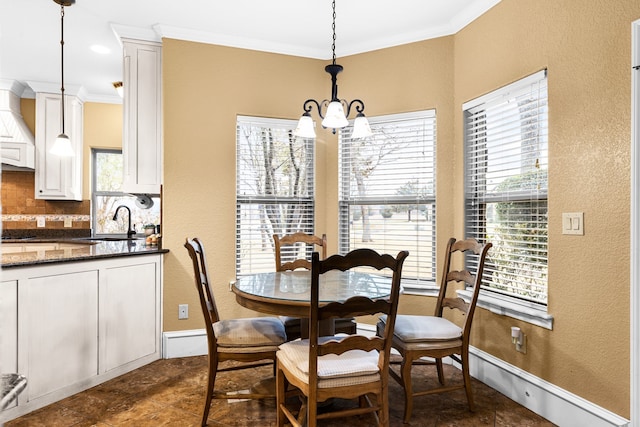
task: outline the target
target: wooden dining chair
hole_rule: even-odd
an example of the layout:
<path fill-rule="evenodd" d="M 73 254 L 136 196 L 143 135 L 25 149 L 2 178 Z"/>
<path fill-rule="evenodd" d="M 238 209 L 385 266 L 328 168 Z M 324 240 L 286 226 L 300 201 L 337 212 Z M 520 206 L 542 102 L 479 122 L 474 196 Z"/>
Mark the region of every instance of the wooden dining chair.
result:
<path fill-rule="evenodd" d="M 302 269 L 311 270 L 311 264 L 309 257 L 310 253 L 318 246 L 321 250 L 321 259 L 327 258 L 327 239 L 325 233 L 320 237 L 300 232 L 286 235 L 281 237 L 276 234 L 273 235 L 275 254 L 275 261 L 276 271 L 292 271 L 298 269 Z M 300 318 L 288 316 L 281 316 L 281 320 L 284 322 L 288 340 L 293 340 L 299 338 L 304 335 L 302 328 L 308 324 Z M 357 324 L 354 318 L 334 319 L 334 325 L 335 331 L 350 334 L 355 334 L 357 329 Z"/>
<path fill-rule="evenodd" d="M 388 389 L 388 376 L 391 341 L 398 304 L 402 267 L 408 252 L 403 250 L 395 258 L 387 254 L 381 255 L 370 249 L 356 249 L 343 256 L 335 255 L 321 261 L 317 252 L 312 255 L 309 339 L 292 341 L 280 346 L 277 356 L 277 426 L 283 426 L 286 419 L 294 426 L 316 427 L 318 420 L 372 413 L 376 415 L 378 426 L 389 426 Z M 378 270 L 388 270 L 392 273 L 390 295 L 386 298 L 372 299 L 362 296 L 353 297 L 343 302 L 321 303 L 319 297 L 322 275 L 332 270 L 344 271 L 361 267 L 371 267 Z M 385 313 L 387 321 L 381 336 L 341 335 L 320 338 L 318 324 L 321 320 L 339 317 L 378 314 Z M 332 398 L 358 399 L 359 407 L 318 413 L 318 404 Z M 286 393 L 289 387 L 296 387 L 303 402 L 297 414 L 287 406 Z"/>
<path fill-rule="evenodd" d="M 481 285 L 487 251 L 492 247 L 491 243 L 482 244 L 474 239 L 458 240 L 451 238 L 448 242 L 446 251 L 443 271 L 439 293 L 434 315 L 398 315 L 396 319 L 392 345 L 402 356 L 400 375 L 390 368 L 390 375 L 403 386 L 405 398 L 404 422 L 408 423 L 411 417 L 414 397 L 451 391 L 464 388 L 470 410 L 474 412 L 474 406 L 469 367 L 469 343 L 471 327 Z M 428 390 L 414 391 L 412 387 L 412 366 L 418 364 L 431 364 L 436 366 L 440 386 Z M 446 385 L 443 371 L 442 358 L 448 356 L 461 365 L 463 380 L 461 384 Z M 452 269 L 452 256 L 457 253 L 472 258 L 472 263 L 475 267 L 475 274 L 465 269 L 459 271 Z M 456 282 L 472 289 L 472 296 L 468 303 L 461 299 L 452 296 L 452 289 L 448 289 L 449 285 L 453 287 Z M 387 320 L 382 316 L 377 325 L 377 334 L 382 335 L 387 327 Z M 462 315 L 445 317 L 445 308 Z M 422 357 L 434 358 L 434 361 L 425 361 Z"/>
<path fill-rule="evenodd" d="M 299 268 L 311 270 L 311 263 L 309 259 L 310 253 L 318 246 L 322 252 L 322 259 L 326 258 L 327 244 L 326 233 L 320 237 L 302 232 L 296 232 L 296 233 L 285 235 L 281 237 L 276 234 L 273 235 L 275 252 L 275 261 L 276 271 L 291 271 Z"/>
<path fill-rule="evenodd" d="M 206 426 L 212 399 L 237 399 L 239 393 L 219 391 L 215 389 L 216 375 L 220 372 L 258 367 L 275 363 L 275 355 L 279 345 L 286 341 L 286 334 L 282 321 L 275 317 L 266 317 L 231 319 L 221 319 L 218 313 L 208 272 L 204 246 L 198 238 L 186 239 L 185 246 L 192 260 L 196 287 L 198 291 L 201 308 L 204 316 L 208 343 L 208 382 L 201 426 Z M 255 391 L 241 395 L 243 399 L 258 399 L 276 396 L 272 390 L 264 392 Z M 235 361 L 243 363 L 220 369 L 218 364 L 225 361 Z"/>

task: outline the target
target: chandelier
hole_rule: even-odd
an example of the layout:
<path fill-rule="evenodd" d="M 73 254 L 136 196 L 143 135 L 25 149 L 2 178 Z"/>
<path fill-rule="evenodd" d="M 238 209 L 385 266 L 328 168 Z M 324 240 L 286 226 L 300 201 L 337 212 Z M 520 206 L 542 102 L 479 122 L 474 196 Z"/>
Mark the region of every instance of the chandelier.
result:
<path fill-rule="evenodd" d="M 325 99 L 321 103 L 313 99 L 309 99 L 304 102 L 303 107 L 304 112 L 301 117 L 295 130 L 294 135 L 305 138 L 316 138 L 313 120 L 310 113 L 315 105 L 318 111 L 318 115 L 322 118 L 322 126 L 325 128 L 332 128 L 334 135 L 336 130 L 346 127 L 349 123 L 347 119 L 353 107 L 357 113 L 354 122 L 351 138 L 360 138 L 371 136 L 372 132 L 368 121 L 363 112 L 365 107 L 364 102 L 358 98 L 350 102 L 346 100 L 338 98 L 337 76 L 344 68 L 340 65 L 336 64 L 335 43 L 336 39 L 336 28 L 335 23 L 336 19 L 335 4 L 335 0 L 332 3 L 333 14 L 332 29 L 333 33 L 332 46 L 332 63 L 325 67 L 325 71 L 330 74 L 332 84 L 331 101 Z"/>
<path fill-rule="evenodd" d="M 61 6 L 61 38 L 60 42 L 61 48 L 61 132 L 57 137 L 50 151 L 52 154 L 65 157 L 73 156 L 74 154 L 71 142 L 69 138 L 65 133 L 65 102 L 64 91 L 65 93 L 64 84 L 64 7 L 73 5 L 76 0 L 52 0 Z"/>

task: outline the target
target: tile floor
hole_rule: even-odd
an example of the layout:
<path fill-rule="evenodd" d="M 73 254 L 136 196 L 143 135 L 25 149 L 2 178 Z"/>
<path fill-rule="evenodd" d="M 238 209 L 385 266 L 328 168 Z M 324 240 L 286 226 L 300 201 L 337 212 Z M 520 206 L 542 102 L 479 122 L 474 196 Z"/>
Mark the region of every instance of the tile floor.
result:
<path fill-rule="evenodd" d="M 206 356 L 160 360 L 120 377 L 6 423 L 4 427 L 113 426 L 199 426 L 207 374 Z M 553 424 L 478 381 L 473 382 L 476 410 L 473 414 L 468 409 L 463 390 L 445 394 L 420 397 L 414 402 L 414 411 L 410 427 L 474 426 L 553 426 Z M 261 401 L 242 401 L 230 403 L 224 400 L 213 400 L 207 426 L 216 427 L 241 426 L 262 427 L 275 425 L 275 403 L 273 398 Z M 262 367 L 255 370 L 226 372 L 218 375 L 218 385 L 229 390 L 248 388 L 258 378 L 268 377 L 272 372 L 272 367 Z M 391 426 L 402 426 L 403 404 L 402 390 L 396 381 L 390 380 L 390 414 Z M 327 427 L 370 427 L 374 422 L 370 414 L 364 416 L 330 421 L 320 424 Z M 424 386 L 436 380 L 433 367 L 417 367 L 414 374 L 417 386 Z M 446 366 L 446 374 L 451 377 L 450 381 L 459 381 L 462 377 L 457 369 Z"/>

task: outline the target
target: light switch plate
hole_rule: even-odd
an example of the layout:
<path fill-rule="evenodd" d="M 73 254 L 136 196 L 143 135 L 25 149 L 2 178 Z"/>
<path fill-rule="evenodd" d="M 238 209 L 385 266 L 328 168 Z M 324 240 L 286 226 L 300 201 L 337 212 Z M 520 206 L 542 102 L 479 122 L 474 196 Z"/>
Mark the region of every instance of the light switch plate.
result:
<path fill-rule="evenodd" d="M 584 212 L 576 212 L 572 213 L 562 213 L 562 234 L 573 235 L 584 235 Z"/>
<path fill-rule="evenodd" d="M 72 219 L 70 218 L 65 217 L 64 220 L 64 227 L 68 227 L 66 228 L 72 227 Z"/>

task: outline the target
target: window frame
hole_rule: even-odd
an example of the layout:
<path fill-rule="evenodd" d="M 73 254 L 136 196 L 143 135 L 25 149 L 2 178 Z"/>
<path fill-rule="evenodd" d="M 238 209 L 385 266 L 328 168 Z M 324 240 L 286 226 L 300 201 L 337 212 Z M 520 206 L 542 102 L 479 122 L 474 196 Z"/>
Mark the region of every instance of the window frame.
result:
<path fill-rule="evenodd" d="M 127 237 L 126 231 L 117 233 L 97 233 L 98 228 L 97 223 L 97 216 L 96 209 L 98 197 L 110 197 L 135 198 L 136 196 L 120 191 L 101 191 L 97 190 L 97 172 L 96 162 L 98 154 L 118 154 L 123 156 L 122 149 L 114 148 L 91 148 L 91 223 L 92 237 Z M 137 228 L 138 223 L 133 222 L 141 209 L 134 205 L 129 207 L 131 211 L 132 219 L 132 227 L 136 229 L 136 233 L 133 237 L 139 238 L 145 235 L 142 227 Z M 159 213 L 154 225 L 159 225 L 161 221 L 161 214 Z M 159 197 L 152 197 L 153 201 L 158 204 L 160 203 Z M 120 212 L 119 215 L 125 215 Z"/>
<path fill-rule="evenodd" d="M 471 110 L 477 110 L 486 105 L 492 105 L 513 99 L 517 96 L 529 92 L 528 88 L 541 82 L 546 86 L 548 85 L 546 70 L 542 70 L 538 72 L 465 103 L 462 107 L 464 136 L 463 147 L 465 166 L 464 189 L 465 199 L 465 233 L 470 237 L 482 238 L 486 237 L 486 231 L 480 230 L 478 224 L 470 224 L 469 195 L 478 189 L 470 190 L 469 163 L 471 159 L 469 153 L 469 136 L 467 122 Z M 483 287 L 478 300 L 478 306 L 489 310 L 494 313 L 508 316 L 549 329 L 553 329 L 553 317 L 548 312 L 548 303 L 533 300 L 529 300 Z M 484 198 L 482 203 L 494 203 L 498 201 L 520 202 L 525 201 L 545 201 L 545 211 L 548 212 L 548 191 L 545 186 L 544 193 L 528 194 L 523 198 L 523 191 L 513 191 L 507 196 L 500 194 L 501 198 L 497 200 L 489 195 Z M 478 206 L 474 219 L 480 224 L 486 224 L 486 219 L 481 213 L 485 211 Z M 470 289 L 458 290 L 458 295 L 468 302 L 471 297 Z M 544 290 L 548 296 L 548 250 L 545 255 L 546 271 L 545 286 Z M 548 109 L 547 95 L 545 109 L 544 124 L 548 130 Z M 548 166 L 548 135 L 547 133 L 546 152 L 545 166 Z M 486 175 L 481 175 L 478 180 L 486 179 Z M 544 225 L 548 229 L 548 215 Z M 479 204 L 474 197 L 474 204 Z M 490 263 L 491 252 L 488 259 Z"/>

